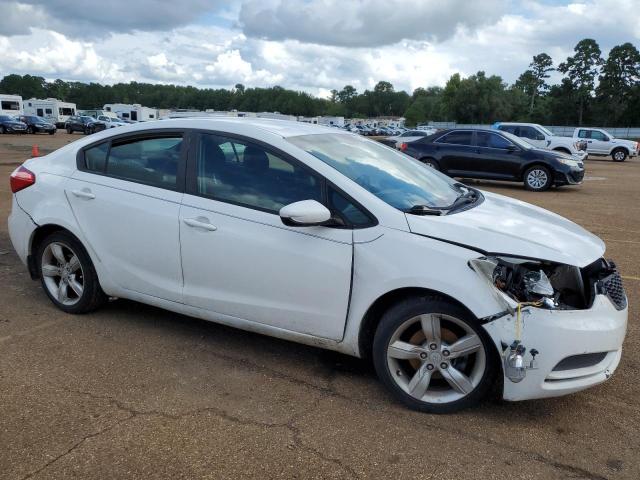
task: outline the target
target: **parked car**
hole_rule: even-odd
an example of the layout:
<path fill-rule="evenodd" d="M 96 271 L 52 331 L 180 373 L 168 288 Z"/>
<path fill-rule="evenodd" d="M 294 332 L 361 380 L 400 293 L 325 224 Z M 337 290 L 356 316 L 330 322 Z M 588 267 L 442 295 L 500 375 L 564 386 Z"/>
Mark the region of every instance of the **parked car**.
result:
<path fill-rule="evenodd" d="M 26 161 L 11 174 L 12 208 L 8 227 L 13 247 L 55 306 L 67 313 L 91 312 L 111 297 L 124 298 L 248 330 L 372 359 L 379 377 L 392 394 L 409 407 L 428 412 L 451 412 L 477 403 L 497 380 L 504 399 L 520 400 L 568 394 L 606 381 L 619 365 L 628 316 L 627 300 L 615 264 L 602 258 L 606 246 L 599 238 L 560 216 L 514 199 L 468 187 L 394 150 L 356 135 L 303 123 L 254 119 L 193 118 L 138 124 L 124 130 L 111 129 L 77 141 L 43 157 Z M 515 137 L 513 154 L 532 149 Z M 480 131 L 506 146 L 501 133 Z"/>
<path fill-rule="evenodd" d="M 570 137 L 557 136 L 544 127 L 538 124 L 528 123 L 499 122 L 493 125 L 496 129 L 507 132 L 522 138 L 535 147 L 543 148 L 560 152 L 575 156 L 577 160 L 584 161 L 588 155 L 586 151 L 587 147 L 587 143 L 581 140 L 577 140 Z"/>
<path fill-rule="evenodd" d="M 383 144 L 399 149 L 402 143 L 408 143 L 421 138 L 428 136 L 428 132 L 423 130 L 408 130 L 398 135 L 389 137 L 379 140 Z"/>
<path fill-rule="evenodd" d="M 126 126 L 127 124 L 119 119 L 104 115 L 100 115 L 97 117 L 97 121 L 102 123 L 104 124 L 106 128 L 114 128 L 122 126 Z"/>
<path fill-rule="evenodd" d="M 15 117 L 8 115 L 0 115 L 0 134 L 9 133 L 27 133 L 27 125 L 19 120 Z"/>
<path fill-rule="evenodd" d="M 583 162 L 561 152 L 537 148 L 516 136 L 503 131 L 483 129 L 451 129 L 401 145 L 401 151 L 452 177 L 459 177 L 523 182 L 527 189 L 535 191 L 544 191 L 555 185 L 574 185 L 582 183 L 585 171 Z"/>
<path fill-rule="evenodd" d="M 47 133 L 51 135 L 55 134 L 57 129 L 55 124 L 43 118 L 38 116 L 28 115 L 24 115 L 17 118 L 27 125 L 27 133 L 35 134 L 36 133 Z"/>
<path fill-rule="evenodd" d="M 624 139 L 618 139 L 605 130 L 601 129 L 580 127 L 574 130 L 573 139 L 585 141 L 588 154 L 602 156 L 611 156 L 614 161 L 620 162 L 625 161 L 627 157 L 634 157 L 638 155 L 638 142 Z"/>
<path fill-rule="evenodd" d="M 89 116 L 71 116 L 65 123 L 65 128 L 68 134 L 78 131 L 87 135 L 107 129 L 105 123 L 101 122 L 94 118 Z"/>

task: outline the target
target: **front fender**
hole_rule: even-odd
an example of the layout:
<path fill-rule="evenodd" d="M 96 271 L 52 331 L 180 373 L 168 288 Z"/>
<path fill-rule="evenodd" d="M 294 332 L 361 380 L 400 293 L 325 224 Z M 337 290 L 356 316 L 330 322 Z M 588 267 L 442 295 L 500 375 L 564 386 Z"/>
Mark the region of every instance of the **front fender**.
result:
<path fill-rule="evenodd" d="M 482 256 L 478 252 L 459 246 L 404 231 L 375 226 L 381 235 L 373 240 L 358 243 L 358 231 L 354 232 L 355 241 L 354 250 L 353 283 L 350 307 L 343 342 L 349 353 L 359 356 L 358 340 L 361 324 L 369 308 L 382 296 L 395 290 L 409 288 L 417 288 L 434 291 L 450 297 L 461 303 L 477 318 L 487 317 L 504 310 L 504 305 L 500 304 L 487 283 L 467 264 L 470 260 Z"/>

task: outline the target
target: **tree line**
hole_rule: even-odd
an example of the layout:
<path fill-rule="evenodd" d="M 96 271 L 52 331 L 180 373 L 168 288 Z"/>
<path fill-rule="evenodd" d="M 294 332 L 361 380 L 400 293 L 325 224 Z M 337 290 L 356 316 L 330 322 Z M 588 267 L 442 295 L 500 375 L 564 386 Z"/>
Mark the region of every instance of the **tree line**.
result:
<path fill-rule="evenodd" d="M 465 78 L 458 74 L 452 75 L 444 87 L 417 88 L 412 94 L 397 90 L 387 81 L 379 81 L 373 89 L 359 93 L 353 86 L 347 85 L 340 90 L 332 90 L 330 98 L 318 98 L 306 93 L 276 86 L 268 88 L 246 88 L 241 83 L 230 89 L 197 88 L 190 86 L 164 85 L 134 82 L 109 85 L 58 80 L 49 82 L 40 76 L 9 74 L 0 81 L 0 93 L 14 93 L 26 98 L 43 98 L 52 97 L 75 103 L 82 109 L 101 107 L 104 103 L 138 103 L 146 106 L 175 109 L 265 111 L 307 116 L 328 115 L 360 118 L 382 116 L 405 116 L 409 125 L 430 121 L 456 121 L 460 123 L 491 123 L 495 121 L 527 121 L 552 125 L 640 126 L 640 53 L 634 45 L 628 42 L 612 48 L 605 60 L 597 41 L 583 38 L 575 47 L 572 55 L 557 65 L 547 53 L 541 53 L 533 57 L 528 69 L 510 86 L 498 75 L 487 76 L 483 70 Z M 562 74 L 560 83 L 550 85 L 549 80 L 552 71 Z"/>

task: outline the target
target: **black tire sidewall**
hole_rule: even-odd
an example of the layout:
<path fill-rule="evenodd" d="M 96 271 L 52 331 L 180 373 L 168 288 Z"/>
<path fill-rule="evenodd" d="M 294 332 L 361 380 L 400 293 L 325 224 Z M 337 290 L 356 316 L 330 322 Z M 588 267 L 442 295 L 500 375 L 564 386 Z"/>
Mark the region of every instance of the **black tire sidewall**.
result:
<path fill-rule="evenodd" d="M 612 158 L 614 162 L 624 162 L 626 159 L 628 155 L 627 154 L 623 149 L 617 149 L 612 152 Z M 621 152 L 624 154 L 624 158 L 620 160 L 616 159 L 615 156 L 617 152 Z"/>
<path fill-rule="evenodd" d="M 524 184 L 526 189 L 532 191 L 544 191 L 549 189 L 553 184 L 552 174 L 549 168 L 541 165 L 534 165 L 534 166 L 527 168 L 524 174 L 523 178 Z M 528 177 L 529 173 L 534 170 L 544 170 L 547 176 L 547 183 L 541 188 L 535 188 L 529 185 L 528 181 Z"/>
<path fill-rule="evenodd" d="M 432 158 L 427 157 L 420 160 L 425 166 L 430 166 L 427 164 L 429 164 L 433 165 L 430 167 L 437 171 L 441 171 L 438 161 Z"/>
<path fill-rule="evenodd" d="M 444 299 L 436 297 L 416 297 L 397 303 L 384 313 L 376 330 L 372 351 L 374 364 L 378 377 L 393 396 L 406 406 L 414 410 L 430 413 L 452 413 L 473 406 L 484 398 L 493 384 L 495 376 L 499 368 L 496 364 L 495 357 L 495 348 L 491 339 L 484 329 L 480 326 L 477 320 L 461 307 Z M 389 370 L 386 359 L 388 343 L 393 334 L 405 321 L 418 315 L 428 313 L 440 313 L 455 317 L 466 323 L 477 333 L 485 348 L 486 366 L 482 379 L 473 391 L 466 396 L 453 402 L 441 404 L 422 402 L 407 394 L 398 386 Z"/>
<path fill-rule="evenodd" d="M 96 309 L 106 298 L 106 297 L 100 286 L 97 274 L 90 257 L 79 240 L 68 232 L 60 231 L 49 235 L 38 245 L 36 255 L 36 266 L 41 282 L 42 287 L 49 298 L 59 309 L 68 313 L 76 314 L 85 313 Z M 75 254 L 79 259 L 83 273 L 83 293 L 78 302 L 72 305 L 64 305 L 51 295 L 45 283 L 41 270 L 43 253 L 46 247 L 52 242 L 58 242 L 67 245 Z"/>

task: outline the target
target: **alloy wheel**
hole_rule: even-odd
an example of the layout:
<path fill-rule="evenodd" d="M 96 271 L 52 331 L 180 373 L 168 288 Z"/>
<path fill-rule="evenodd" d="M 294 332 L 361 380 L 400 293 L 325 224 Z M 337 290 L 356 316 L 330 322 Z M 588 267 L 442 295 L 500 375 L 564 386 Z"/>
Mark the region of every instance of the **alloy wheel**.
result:
<path fill-rule="evenodd" d="M 614 158 L 617 161 L 622 161 L 624 160 L 626 156 L 625 153 L 620 150 L 616 152 L 615 151 Z"/>
<path fill-rule="evenodd" d="M 478 334 L 463 321 L 453 316 L 441 314 L 423 314 L 409 319 L 398 327 L 390 339 L 387 349 L 387 366 L 395 382 L 403 391 L 419 401 L 438 404 L 453 402 L 470 394 L 482 381 L 487 365 L 487 356 L 481 339 Z"/>
<path fill-rule="evenodd" d="M 45 247 L 42 256 L 41 271 L 45 285 L 52 297 L 62 304 L 68 306 L 74 305 L 81 299 L 84 289 L 84 273 L 79 258 L 69 246 L 60 242 L 52 242 Z"/>
<path fill-rule="evenodd" d="M 531 188 L 536 189 L 541 189 L 545 187 L 548 181 L 548 177 L 546 172 L 541 169 L 533 169 L 528 173 L 527 178 L 527 183 Z"/>

